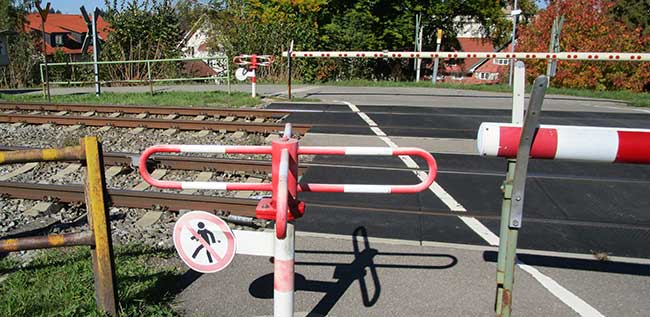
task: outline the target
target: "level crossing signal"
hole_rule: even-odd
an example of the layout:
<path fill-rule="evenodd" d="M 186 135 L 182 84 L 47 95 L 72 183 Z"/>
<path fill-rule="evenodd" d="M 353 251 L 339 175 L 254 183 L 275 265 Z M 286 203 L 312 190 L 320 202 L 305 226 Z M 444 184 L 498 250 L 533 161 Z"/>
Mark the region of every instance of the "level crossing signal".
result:
<path fill-rule="evenodd" d="M 233 63 L 241 66 L 235 72 L 235 76 L 238 80 L 243 81 L 247 79 L 247 78 L 251 78 L 252 88 L 252 97 L 256 97 L 256 70 L 258 67 L 265 66 L 263 67 L 269 66 L 273 63 L 274 59 L 274 55 L 259 55 L 254 54 L 250 55 L 240 55 L 233 58 Z"/>

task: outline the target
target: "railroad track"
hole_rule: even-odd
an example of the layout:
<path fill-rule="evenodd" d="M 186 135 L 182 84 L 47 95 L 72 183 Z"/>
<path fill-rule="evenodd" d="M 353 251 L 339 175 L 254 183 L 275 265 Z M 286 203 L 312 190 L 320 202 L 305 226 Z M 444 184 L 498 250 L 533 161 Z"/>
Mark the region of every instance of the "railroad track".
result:
<path fill-rule="evenodd" d="M 255 216 L 255 210 L 258 200 L 249 198 L 223 197 L 208 195 L 150 191 L 110 188 L 107 194 L 111 208 L 129 208 L 151 210 L 161 213 L 168 211 L 176 212 L 184 210 L 204 210 L 227 216 L 232 215 L 251 218 Z M 152 156 L 151 167 L 185 170 L 216 170 L 220 171 L 229 170 L 239 173 L 269 173 L 271 168 L 270 161 L 252 160 L 235 160 L 231 159 L 164 155 Z M 67 204 L 82 204 L 84 200 L 83 185 L 40 184 L 19 182 L 0 181 L 0 195 L 4 198 L 31 200 Z M 392 209 L 372 207 L 347 206 L 334 203 L 308 203 L 308 206 L 323 208 L 345 208 L 351 212 L 368 213 L 380 212 L 393 214 L 398 217 L 405 214 L 416 214 L 422 216 L 445 217 L 468 216 L 488 220 L 498 220 L 498 212 L 455 212 L 446 210 L 436 211 L 429 210 L 425 211 L 417 210 Z M 650 225 L 631 223 L 611 223 L 570 219 L 531 218 L 526 219 L 531 223 L 560 224 L 565 225 L 610 228 L 650 230 Z M 108 152 L 104 154 L 106 166 L 116 165 L 131 166 L 139 155 L 135 153 L 114 153 Z M 306 163 L 301 166 L 301 174 L 309 167 L 316 166 L 332 166 L 314 163 Z M 51 222 L 30 231 L 30 233 L 47 230 L 52 227 Z M 13 147 L 0 147 L 0 150 L 25 149 Z M 366 167 L 344 165 L 349 168 L 368 168 Z"/>
<path fill-rule="evenodd" d="M 163 107 L 141 106 L 98 105 L 56 104 L 30 103 L 0 103 L 0 123 L 56 124 L 61 125 L 76 125 L 100 127 L 106 126 L 129 128 L 173 129 L 194 131 L 209 130 L 242 131 L 264 133 L 272 133 L 283 130 L 284 123 L 280 122 L 291 112 L 261 109 L 242 109 L 199 107 Z M 293 125 L 293 132 L 300 134 L 305 134 L 311 125 Z M 152 119 L 148 116 L 157 116 Z"/>

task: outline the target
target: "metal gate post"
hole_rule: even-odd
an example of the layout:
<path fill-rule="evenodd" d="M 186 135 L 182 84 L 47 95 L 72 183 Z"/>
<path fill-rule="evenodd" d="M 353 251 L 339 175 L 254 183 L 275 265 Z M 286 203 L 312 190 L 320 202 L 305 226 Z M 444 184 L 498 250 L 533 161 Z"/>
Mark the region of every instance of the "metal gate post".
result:
<path fill-rule="evenodd" d="M 256 79 L 257 59 L 257 55 L 255 54 L 254 53 L 251 57 L 251 64 L 252 76 L 251 80 L 252 84 L 252 97 L 255 98 L 256 96 Z"/>
<path fill-rule="evenodd" d="M 274 238 L 274 317 L 289 317 L 294 315 L 294 279 L 295 261 L 294 244 L 295 238 L 294 225 L 292 221 L 286 222 L 286 235 L 284 239 L 277 238 L 277 234 Z"/>
<path fill-rule="evenodd" d="M 514 176 L 514 172 L 516 165 L 516 160 L 509 159 L 507 163 L 507 171 L 506 178 L 501 189 L 503 193 L 500 228 L 499 239 L 500 237 L 497 267 L 497 272 L 496 276 L 497 282 L 497 286 L 495 306 L 496 315 L 501 317 L 504 307 L 510 307 L 511 298 L 510 287 L 507 292 L 504 286 L 507 274 L 506 269 L 506 259 L 507 245 L 510 238 L 511 230 L 508 225 L 510 217 L 510 212 L 512 192 L 512 183 Z"/>
<path fill-rule="evenodd" d="M 95 244 L 92 248 L 92 259 L 95 284 L 96 302 L 98 309 L 112 316 L 117 316 L 116 303 L 116 298 L 114 260 L 113 255 L 110 226 L 107 220 L 108 216 L 108 212 L 106 204 L 106 196 L 104 190 L 105 186 L 102 151 L 97 139 L 95 136 L 83 138 L 81 142 L 86 158 L 86 166 L 85 197 L 87 209 L 88 221 L 94 235 Z"/>
<path fill-rule="evenodd" d="M 497 268 L 497 286 L 495 311 L 497 316 L 511 316 L 512 300 L 516 262 L 516 252 L 518 232 L 522 224 L 524 198 L 529 159 L 539 123 L 539 118 L 547 84 L 547 77 L 539 76 L 534 82 L 529 105 L 521 133 L 517 156 L 517 160 L 508 160 L 508 169 L 503 188 L 503 199 L 499 249 Z"/>

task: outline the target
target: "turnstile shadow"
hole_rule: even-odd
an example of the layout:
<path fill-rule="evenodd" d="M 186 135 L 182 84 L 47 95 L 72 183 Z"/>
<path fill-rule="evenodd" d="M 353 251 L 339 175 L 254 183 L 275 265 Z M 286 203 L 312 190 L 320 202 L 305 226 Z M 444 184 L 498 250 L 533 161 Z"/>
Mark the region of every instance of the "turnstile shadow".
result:
<path fill-rule="evenodd" d="M 348 255 L 355 255 L 352 263 L 317 262 L 311 262 L 299 261 L 295 262 L 296 267 L 305 266 L 333 266 L 335 282 L 312 280 L 307 280 L 304 275 L 296 273 L 294 283 L 294 291 L 303 291 L 316 292 L 325 294 L 311 310 L 307 316 L 327 316 L 333 308 L 354 282 L 358 281 L 364 307 L 373 307 L 380 298 L 381 290 L 381 284 L 377 272 L 377 268 L 418 269 L 446 269 L 455 266 L 458 261 L 456 257 L 446 254 L 409 253 L 393 252 L 381 252 L 376 249 L 371 248 L 365 227 L 357 227 L 353 233 L 353 251 L 330 251 L 296 250 L 297 254 Z M 440 265 L 374 264 L 374 257 L 379 256 L 393 256 L 406 257 L 410 256 L 444 258 L 450 259 L 448 264 Z M 273 298 L 273 273 L 263 276 L 253 281 L 249 287 L 249 293 L 256 298 Z M 359 248 L 362 242 L 363 249 Z M 370 280 L 366 281 L 368 275 Z"/>

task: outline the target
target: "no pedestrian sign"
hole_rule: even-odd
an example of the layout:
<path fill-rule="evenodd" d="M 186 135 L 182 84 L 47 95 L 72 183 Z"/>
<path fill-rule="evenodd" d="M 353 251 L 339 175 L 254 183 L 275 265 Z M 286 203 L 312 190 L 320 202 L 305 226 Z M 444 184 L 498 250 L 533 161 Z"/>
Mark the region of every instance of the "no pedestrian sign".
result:
<path fill-rule="evenodd" d="M 173 235 L 174 244 L 177 251 L 182 260 L 191 268 L 196 271 L 204 273 L 212 273 L 217 272 L 227 267 L 231 262 L 234 257 L 236 249 L 236 244 L 235 237 L 225 221 L 213 214 L 202 211 L 192 211 L 182 216 L 175 224 Z"/>

